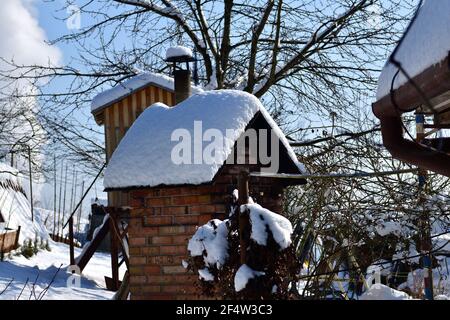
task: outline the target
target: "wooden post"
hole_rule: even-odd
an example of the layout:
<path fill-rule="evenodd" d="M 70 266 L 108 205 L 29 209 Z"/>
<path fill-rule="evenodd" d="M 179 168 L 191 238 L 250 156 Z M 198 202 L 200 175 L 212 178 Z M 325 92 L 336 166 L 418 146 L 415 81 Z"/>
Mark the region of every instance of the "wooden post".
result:
<path fill-rule="evenodd" d="M 429 211 L 426 208 L 419 218 L 419 226 L 421 231 L 420 240 L 420 247 L 421 251 L 424 255 L 422 258 L 422 264 L 424 271 L 424 288 L 425 298 L 428 300 L 434 300 L 432 269 L 432 253 L 431 255 L 432 248 L 431 231 Z M 421 205 L 426 201 L 425 194 L 428 174 L 426 170 L 419 168 L 418 177 L 419 188 L 418 193 L 419 195 L 418 204 Z M 426 137 L 425 128 L 425 116 L 422 114 L 416 114 L 416 141 L 421 144 Z"/>
<path fill-rule="evenodd" d="M 66 199 L 67 187 L 67 179 L 68 169 L 68 165 L 66 162 L 66 167 L 64 179 L 64 191 L 63 200 L 62 219 L 61 224 L 63 224 L 65 220 Z M 64 239 L 64 226 L 62 226 L 61 233 L 61 239 Z"/>
<path fill-rule="evenodd" d="M 82 213 L 83 199 L 83 198 L 80 201 L 78 217 L 77 218 L 77 226 L 76 231 L 77 229 L 77 234 L 81 233 L 80 232 L 80 222 Z M 82 182 L 81 193 L 82 198 L 84 193 L 84 179 Z"/>
<path fill-rule="evenodd" d="M 74 265 L 75 264 L 74 249 L 74 242 L 73 223 L 73 218 L 72 216 L 69 220 L 69 237 L 70 255 L 70 265 Z"/>
<path fill-rule="evenodd" d="M 130 278 L 129 273 L 130 272 L 126 271 L 121 285 L 117 292 L 114 296 L 113 299 L 116 300 L 127 300 L 127 299 L 129 292 L 129 280 Z"/>
<path fill-rule="evenodd" d="M 242 171 L 239 176 L 238 181 L 238 197 L 239 195 L 238 203 L 239 225 L 240 247 L 240 260 L 241 264 L 246 264 L 246 250 L 248 246 L 248 237 L 249 215 L 248 211 L 242 212 L 240 211 L 241 205 L 248 204 L 249 198 L 249 173 L 245 171 Z"/>
<path fill-rule="evenodd" d="M 31 148 L 32 147 L 28 146 L 29 170 L 30 188 L 30 198 L 31 214 L 31 218 L 33 222 L 34 220 L 34 212 L 33 195 L 32 176 L 32 167 L 31 152 Z"/>
<path fill-rule="evenodd" d="M 54 193 L 53 202 L 54 200 L 53 209 L 53 235 L 55 235 L 56 229 L 56 214 L 57 210 L 56 206 L 57 200 L 57 173 L 56 158 L 56 154 L 54 157 Z"/>
<path fill-rule="evenodd" d="M 110 213 L 110 226 L 109 230 L 111 243 L 111 256 L 112 278 L 112 288 L 110 288 L 114 291 L 117 291 L 119 287 L 119 275 L 118 252 L 118 241 L 115 230 L 117 225 L 116 220 L 117 217 L 115 211 L 114 213 Z"/>
<path fill-rule="evenodd" d="M 55 236 L 55 239 L 57 239 L 57 234 L 58 236 L 60 231 L 61 217 L 61 209 L 62 191 L 62 179 L 63 175 L 64 161 L 62 161 L 61 164 L 61 171 L 60 178 L 59 193 L 58 210 L 57 229 Z M 55 241 L 59 242 L 56 240 L 55 240 Z"/>
<path fill-rule="evenodd" d="M 16 232 L 15 244 L 14 246 L 16 250 L 19 246 L 19 238 L 21 230 L 21 226 L 18 226 L 18 228 Z"/>

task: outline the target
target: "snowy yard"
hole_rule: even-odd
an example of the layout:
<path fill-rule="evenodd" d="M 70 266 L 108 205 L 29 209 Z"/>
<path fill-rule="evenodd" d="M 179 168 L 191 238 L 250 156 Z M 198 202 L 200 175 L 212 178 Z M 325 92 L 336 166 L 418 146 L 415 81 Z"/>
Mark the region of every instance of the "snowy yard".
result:
<path fill-rule="evenodd" d="M 96 253 L 89 262 L 82 274 L 81 283 L 81 288 L 71 288 L 66 285 L 70 276 L 67 271 L 69 256 L 69 246 L 65 244 L 50 242 L 51 252 L 44 250 L 29 259 L 22 256 L 13 256 L 12 260 L 6 259 L 0 263 L 0 299 L 17 300 L 15 299 L 26 300 L 46 299 L 51 300 L 98 300 L 111 299 L 114 293 L 105 289 L 104 276 L 111 276 L 110 256 L 106 253 Z M 75 248 L 75 257 L 81 252 L 79 248 Z M 61 270 L 57 271 L 62 264 Z M 46 289 L 51 284 L 50 287 Z"/>

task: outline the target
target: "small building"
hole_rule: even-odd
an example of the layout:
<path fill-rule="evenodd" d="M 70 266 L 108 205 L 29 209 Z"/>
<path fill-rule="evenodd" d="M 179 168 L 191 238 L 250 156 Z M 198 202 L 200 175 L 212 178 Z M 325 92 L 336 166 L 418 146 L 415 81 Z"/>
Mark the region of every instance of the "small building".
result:
<path fill-rule="evenodd" d="M 449 19 L 450 9 L 450 1 L 427 1 L 419 8 L 415 18 L 383 69 L 380 77 L 377 96 L 377 100 L 373 105 L 373 112 L 380 120 L 384 145 L 395 158 L 417 166 L 450 177 L 450 137 L 432 138 L 424 131 L 430 129 L 434 130 L 450 128 L 450 25 Z M 417 126 L 417 136 L 414 142 L 405 136 L 405 126 L 402 121 L 401 115 L 415 111 Z M 430 117 L 434 118 L 432 123 L 427 124 L 424 119 Z"/>
<path fill-rule="evenodd" d="M 107 192 L 125 192 L 129 194 L 130 220 L 128 228 L 130 285 L 131 299 L 191 299 L 196 297 L 195 276 L 184 269 L 182 263 L 187 255 L 188 240 L 199 226 L 214 218 L 222 219 L 228 215 L 233 192 L 237 187 L 237 181 L 241 172 L 270 172 L 276 174 L 305 174 L 305 169 L 299 161 L 282 132 L 258 99 L 252 95 L 241 91 L 220 90 L 195 94 L 172 108 L 162 103 L 157 103 L 146 109 L 137 119 L 127 132 L 114 152 L 105 171 L 104 185 Z M 305 180 L 274 179 L 261 174 L 250 179 L 250 194 L 255 201 L 272 211 L 282 213 L 282 190 L 289 185 L 304 184 Z"/>
<path fill-rule="evenodd" d="M 104 129 L 106 156 L 106 161 L 108 162 L 116 148 L 127 131 L 142 112 L 151 105 L 157 102 L 161 102 L 169 106 L 175 105 L 174 79 L 165 75 L 153 73 L 141 73 L 119 84 L 112 88 L 101 93 L 94 97 L 91 103 L 91 111 L 98 125 L 103 125 Z M 127 195 L 119 192 L 108 193 L 108 205 L 116 207 L 127 206 L 129 202 Z M 192 93 L 200 92 L 201 90 L 192 86 Z"/>

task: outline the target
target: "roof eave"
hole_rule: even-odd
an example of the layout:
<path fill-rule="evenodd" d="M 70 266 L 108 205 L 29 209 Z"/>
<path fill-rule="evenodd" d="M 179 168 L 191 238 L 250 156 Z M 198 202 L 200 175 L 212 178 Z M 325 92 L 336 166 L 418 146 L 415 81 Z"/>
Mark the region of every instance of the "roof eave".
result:
<path fill-rule="evenodd" d="M 442 61 L 430 67 L 412 79 L 415 84 L 420 88 L 420 92 L 417 88 L 411 81 L 408 82 L 384 97 L 373 103 L 372 108 L 373 112 L 378 118 L 387 117 L 393 117 L 408 112 L 414 111 L 424 104 L 424 98 L 432 100 L 450 91 L 450 64 L 449 55 Z"/>
<path fill-rule="evenodd" d="M 128 93 L 117 98 L 109 102 L 97 107 L 96 108 L 91 110 L 91 114 L 95 115 L 94 116 L 103 110 L 109 107 L 122 100 L 128 96 L 133 94 L 147 87 L 152 86 L 159 88 L 160 88 L 169 92 L 174 93 L 174 89 L 166 87 L 163 86 L 154 82 L 150 82 L 148 83 L 143 85 L 139 87 L 129 91 Z"/>

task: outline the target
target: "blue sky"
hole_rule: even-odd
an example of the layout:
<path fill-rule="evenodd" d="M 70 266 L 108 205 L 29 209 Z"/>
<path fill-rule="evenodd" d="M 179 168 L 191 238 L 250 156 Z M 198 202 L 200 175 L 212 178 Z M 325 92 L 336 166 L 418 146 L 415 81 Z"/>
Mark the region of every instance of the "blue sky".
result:
<path fill-rule="evenodd" d="M 64 10 L 65 0 L 55 0 L 51 1 L 45 0 L 7 0 L 7 2 L 13 3 L 26 9 L 33 17 L 36 23 L 28 25 L 25 23 L 21 23 L 20 18 L 17 23 L 17 27 L 12 29 L 25 34 L 30 33 L 30 28 L 38 29 L 42 34 L 36 33 L 40 36 L 33 40 L 37 42 L 44 40 L 52 40 L 71 32 L 66 23 L 63 19 L 68 17 L 69 13 Z M 72 45 L 68 45 L 61 43 L 57 47 L 59 50 L 59 58 L 61 64 L 65 64 L 69 63 L 72 57 L 77 57 L 77 48 Z M 26 58 L 35 61 L 35 56 L 41 53 L 37 51 L 47 52 L 49 48 L 42 47 L 46 50 L 39 50 L 32 46 L 28 51 Z M 64 80 L 60 79 L 52 84 L 52 90 L 58 91 L 58 87 L 62 91 L 66 84 Z M 89 16 L 82 15 L 80 22 L 82 27 L 89 25 L 92 21 Z M 92 117 L 87 109 L 78 117 L 83 117 L 93 123 Z M 130 40 L 128 39 L 119 39 L 118 43 L 122 46 L 127 46 Z M 23 47 L 14 52 L 14 48 L 6 48 L 15 55 L 20 51 L 24 51 Z M 86 0 L 75 0 L 75 3 L 85 3 Z M 54 56 L 58 56 L 54 51 L 50 52 Z M 92 39 L 92 43 L 95 44 L 96 39 Z M 0 55 L 2 55 L 1 47 L 0 43 Z M 12 41 L 15 35 L 11 35 Z M 27 29 L 20 31 L 20 28 Z M 4 35 L 0 34 L 3 40 Z M 0 33 L 2 31 L 0 25 Z"/>

